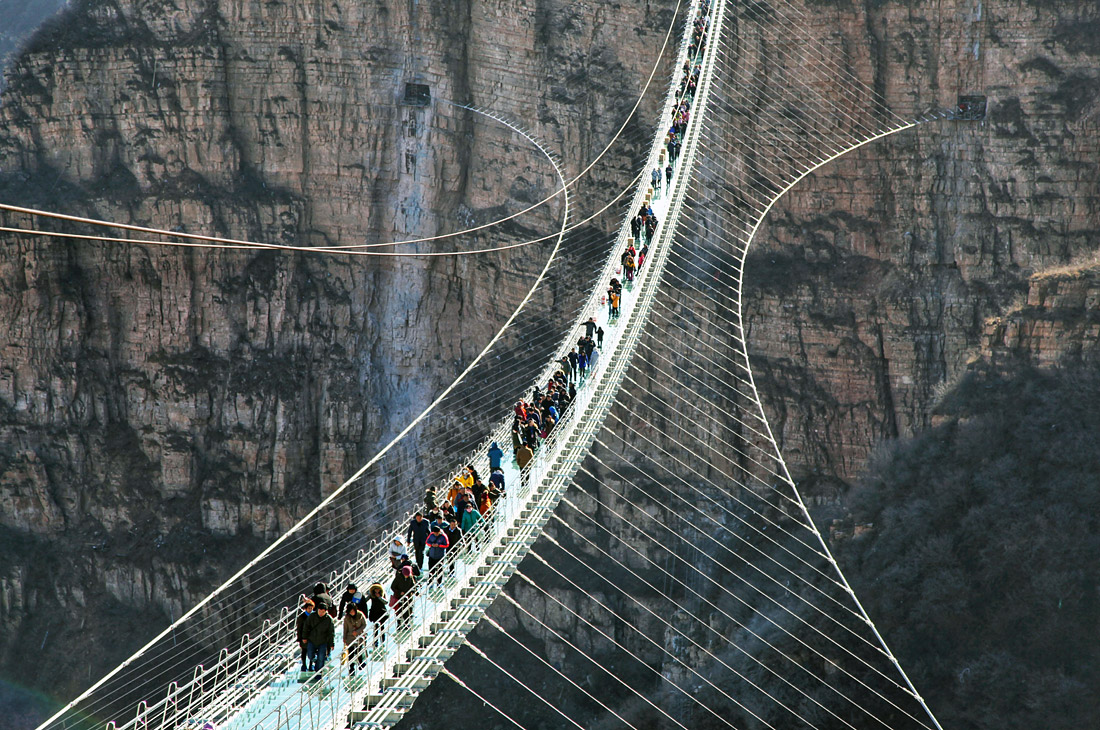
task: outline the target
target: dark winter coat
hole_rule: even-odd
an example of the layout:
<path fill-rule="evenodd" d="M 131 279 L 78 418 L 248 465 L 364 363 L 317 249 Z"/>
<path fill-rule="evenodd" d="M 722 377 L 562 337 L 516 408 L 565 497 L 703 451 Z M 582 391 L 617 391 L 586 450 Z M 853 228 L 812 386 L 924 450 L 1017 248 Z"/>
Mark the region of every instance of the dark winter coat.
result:
<path fill-rule="evenodd" d="M 303 611 L 298 617 L 296 621 L 296 636 L 299 643 L 306 640 L 305 627 L 306 622 L 312 614 Z"/>
<path fill-rule="evenodd" d="M 328 646 L 331 650 L 334 646 L 335 640 L 335 626 L 332 617 L 326 613 L 323 617 L 318 613 L 314 613 L 309 616 L 305 623 L 305 639 L 316 646 Z"/>
<path fill-rule="evenodd" d="M 424 519 L 417 521 L 414 517 L 411 521 L 407 533 L 407 540 L 414 545 L 424 545 L 430 531 L 430 524 L 428 520 Z"/>
<path fill-rule="evenodd" d="M 501 463 L 503 456 L 503 452 L 499 447 L 496 441 L 493 441 L 488 452 L 489 462 L 490 469 L 501 468 Z"/>
<path fill-rule="evenodd" d="M 345 591 L 341 598 L 337 615 L 338 618 L 342 618 L 344 615 L 348 605 L 353 603 L 361 608 L 361 602 L 363 598 L 362 594 L 357 591 L 355 594 Z"/>
<path fill-rule="evenodd" d="M 370 599 L 368 618 L 371 622 L 377 622 L 384 617 L 385 617 L 387 609 L 387 604 L 384 598 L 372 596 Z"/>
<path fill-rule="evenodd" d="M 447 538 L 449 543 L 449 549 L 453 549 L 458 544 L 462 537 L 462 529 L 456 526 L 455 528 L 445 527 L 443 531 Z"/>
<path fill-rule="evenodd" d="M 405 577 L 402 573 L 398 573 L 395 577 L 391 584 L 391 592 L 400 599 L 415 587 L 415 579 L 412 577 Z"/>

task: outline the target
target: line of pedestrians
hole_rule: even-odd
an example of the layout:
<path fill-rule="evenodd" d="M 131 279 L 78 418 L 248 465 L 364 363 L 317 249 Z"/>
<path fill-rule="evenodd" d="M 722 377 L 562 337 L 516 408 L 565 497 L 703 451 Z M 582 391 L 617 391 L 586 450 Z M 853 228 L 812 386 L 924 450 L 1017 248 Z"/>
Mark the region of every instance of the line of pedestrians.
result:
<path fill-rule="evenodd" d="M 444 570 L 453 575 L 455 562 L 445 560 L 448 553 L 483 533 L 493 505 L 506 497 L 504 452 L 494 440 L 488 450 L 489 475 L 486 484 L 473 464 L 467 464 L 450 480 L 445 499 L 437 505 L 435 489 L 428 489 L 424 509 L 415 513 L 403 535 L 394 536 L 387 549 L 393 572 L 388 600 L 382 582 L 372 583 L 364 596 L 353 582 L 348 584 L 338 603 L 333 601 L 324 582 L 315 584 L 312 597 L 302 596 L 296 627 L 302 672 L 320 671 L 335 648 L 336 621 L 340 621 L 346 662 L 351 674 L 364 665 L 368 645 L 375 651 L 382 646 L 391 612 L 398 632 L 410 629 L 414 595 L 421 588 L 426 554 L 427 574 L 433 585 L 441 585 Z M 604 344 L 605 330 L 592 316 L 580 325 L 576 346 L 554 363 L 557 367 L 545 385 L 535 386 L 529 398 L 516 401 L 511 431 L 513 459 L 525 484 L 537 453 L 567 413 L 594 370 Z M 669 164 L 650 173 L 655 194 L 661 188 L 662 174 L 666 191 L 671 184 L 701 72 L 701 56 L 706 44 L 711 0 L 703 0 L 693 24 L 692 38 L 664 143 Z M 643 265 L 660 221 L 648 202 L 629 220 L 632 237 L 620 258 L 621 273 L 629 286 Z M 607 289 L 608 327 L 619 318 L 624 285 L 617 276 L 611 278 Z"/>

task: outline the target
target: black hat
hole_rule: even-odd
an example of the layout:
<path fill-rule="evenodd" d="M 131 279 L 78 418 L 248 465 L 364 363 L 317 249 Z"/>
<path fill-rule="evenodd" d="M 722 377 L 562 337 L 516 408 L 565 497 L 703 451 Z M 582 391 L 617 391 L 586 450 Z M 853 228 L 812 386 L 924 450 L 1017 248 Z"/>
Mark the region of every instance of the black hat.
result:
<path fill-rule="evenodd" d="M 352 583 L 348 583 L 347 590 L 352 591 L 356 591 L 358 590 L 356 584 Z"/>
<path fill-rule="evenodd" d="M 349 603 L 347 609 L 349 612 L 353 610 L 358 610 L 358 607 L 356 603 L 352 602 L 353 603 Z"/>

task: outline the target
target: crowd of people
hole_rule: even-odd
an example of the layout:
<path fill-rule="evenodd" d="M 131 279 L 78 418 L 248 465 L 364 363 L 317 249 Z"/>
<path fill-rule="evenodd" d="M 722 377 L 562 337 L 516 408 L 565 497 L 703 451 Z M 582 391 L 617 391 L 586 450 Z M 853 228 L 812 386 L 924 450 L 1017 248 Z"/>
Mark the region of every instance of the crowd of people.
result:
<path fill-rule="evenodd" d="M 494 440 L 487 451 L 489 473 L 486 484 L 473 464 L 466 464 L 453 479 L 443 501 L 437 504 L 435 490 L 428 490 L 424 511 L 416 512 L 403 536 L 395 536 L 387 549 L 393 572 L 388 600 L 382 581 L 371 584 L 365 596 L 350 582 L 338 602 L 333 601 L 324 582 L 315 584 L 312 597 L 303 596 L 296 622 L 302 672 L 320 671 L 335 648 L 336 622 L 340 622 L 346 662 L 352 675 L 365 664 L 367 652 L 378 648 L 384 640 L 386 627 L 391 612 L 398 632 L 407 628 L 412 618 L 413 597 L 425 576 L 431 584 L 440 585 L 446 572 L 454 574 L 454 560 L 443 566 L 447 554 L 466 540 L 477 540 L 479 522 L 488 516 L 494 503 L 506 497 L 505 453 Z M 604 344 L 605 331 L 594 316 L 585 321 L 575 347 L 555 362 L 554 372 L 544 386 L 536 386 L 529 398 L 515 402 L 511 432 L 513 460 L 525 483 L 538 450 L 568 412 L 594 368 Z M 693 33 L 669 127 L 664 140 L 668 165 L 653 169 L 651 177 L 655 194 L 660 188 L 662 171 L 666 188 L 671 182 L 700 75 L 699 57 L 705 47 L 709 17 L 709 0 L 703 0 L 693 24 Z M 647 201 L 630 221 L 632 237 L 620 258 L 622 275 L 629 285 L 645 262 L 659 221 Z M 610 279 L 607 296 L 609 326 L 619 318 L 623 284 L 617 276 Z M 424 557 L 429 563 L 424 577 Z"/>

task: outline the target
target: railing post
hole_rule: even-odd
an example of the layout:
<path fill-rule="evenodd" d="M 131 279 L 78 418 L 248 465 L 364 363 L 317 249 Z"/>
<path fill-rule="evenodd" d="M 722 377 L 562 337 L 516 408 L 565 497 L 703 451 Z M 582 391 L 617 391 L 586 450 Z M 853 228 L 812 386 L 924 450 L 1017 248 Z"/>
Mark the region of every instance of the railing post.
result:
<path fill-rule="evenodd" d="M 169 684 L 168 692 L 166 696 L 162 713 L 161 724 L 161 729 L 169 727 L 168 720 L 169 704 L 175 709 L 176 701 L 174 695 L 178 690 L 178 683 L 174 681 Z M 175 724 L 173 721 L 173 727 Z"/>

